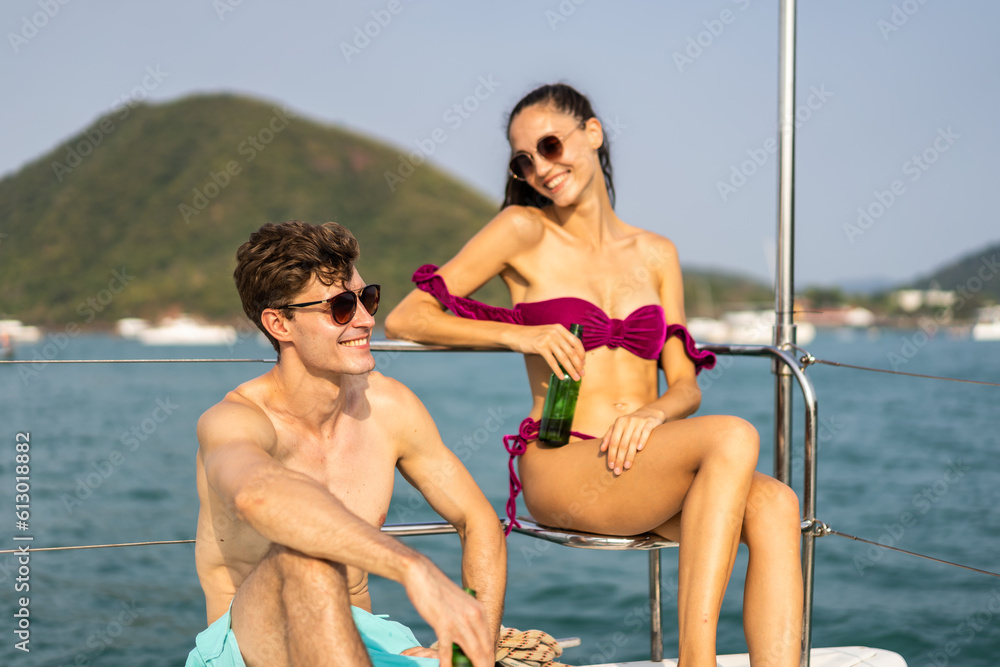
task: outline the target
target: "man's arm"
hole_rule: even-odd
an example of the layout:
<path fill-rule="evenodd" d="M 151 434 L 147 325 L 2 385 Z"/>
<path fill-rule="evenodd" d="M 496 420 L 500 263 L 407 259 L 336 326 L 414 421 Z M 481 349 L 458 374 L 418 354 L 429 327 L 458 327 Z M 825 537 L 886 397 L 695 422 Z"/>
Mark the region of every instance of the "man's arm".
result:
<path fill-rule="evenodd" d="M 482 607 L 471 600 L 427 559 L 353 514 L 321 484 L 304 474 L 288 469 L 270 456 L 276 437 L 270 422 L 254 408 L 225 400 L 207 411 L 198 422 L 198 435 L 208 483 L 230 510 L 268 540 L 311 556 L 355 567 L 401 583 L 417 609 L 438 635 L 449 661 L 452 641 L 459 642 L 476 665 L 492 664 L 493 648 L 486 633 L 481 630 L 486 621 Z"/>
<path fill-rule="evenodd" d="M 395 411 L 395 431 L 400 439 L 398 467 L 403 476 L 425 497 L 433 509 L 456 528 L 463 546 L 462 569 L 463 584 L 476 590 L 478 598 L 485 607 L 491 633 L 497 638 L 502 617 L 506 582 L 506 546 L 502 526 L 497 514 L 462 463 L 443 443 L 432 419 L 424 406 L 412 392 L 397 383 L 400 390 L 399 404 Z"/>

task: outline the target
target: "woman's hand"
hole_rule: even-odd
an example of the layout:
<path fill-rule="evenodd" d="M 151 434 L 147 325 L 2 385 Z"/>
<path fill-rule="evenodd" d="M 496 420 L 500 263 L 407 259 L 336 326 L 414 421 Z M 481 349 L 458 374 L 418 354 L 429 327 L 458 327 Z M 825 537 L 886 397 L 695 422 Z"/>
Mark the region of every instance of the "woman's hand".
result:
<path fill-rule="evenodd" d="M 526 354 L 539 354 L 559 378 L 563 376 L 563 369 L 575 380 L 581 380 L 583 373 L 585 352 L 581 341 L 560 324 L 534 326 L 519 326 L 510 334 L 505 342 L 511 350 Z"/>
<path fill-rule="evenodd" d="M 600 449 L 601 452 L 607 451 L 607 458 L 608 468 L 613 470 L 615 475 L 620 475 L 626 470 L 631 469 L 636 453 L 644 448 L 652 430 L 666 421 L 666 416 L 664 412 L 654 408 L 644 407 L 630 414 L 618 417 L 603 438 Z"/>

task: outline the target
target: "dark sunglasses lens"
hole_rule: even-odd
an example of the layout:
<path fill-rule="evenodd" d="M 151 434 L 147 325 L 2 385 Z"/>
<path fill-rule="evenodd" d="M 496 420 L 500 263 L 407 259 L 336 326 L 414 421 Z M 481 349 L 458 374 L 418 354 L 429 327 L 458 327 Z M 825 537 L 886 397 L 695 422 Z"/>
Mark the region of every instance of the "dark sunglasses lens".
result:
<path fill-rule="evenodd" d="M 371 315 L 375 315 L 379 306 L 380 294 L 380 285 L 368 285 L 361 291 L 360 301 L 367 312 Z"/>
<path fill-rule="evenodd" d="M 557 159 L 562 155 L 563 149 L 563 145 L 561 141 L 558 137 L 550 135 L 542 138 L 537 145 L 538 154 L 547 160 Z"/>
<path fill-rule="evenodd" d="M 336 324 L 340 325 L 344 325 L 350 322 L 355 314 L 357 302 L 357 295 L 353 292 L 343 292 L 335 297 L 331 302 L 331 314 Z"/>
<path fill-rule="evenodd" d="M 377 311 L 380 298 L 380 285 L 369 285 L 362 289 L 360 299 L 355 292 L 344 292 L 336 296 L 331 302 L 331 314 L 336 324 L 341 325 L 348 324 L 355 316 L 358 300 L 370 315 L 374 315 Z"/>
<path fill-rule="evenodd" d="M 524 154 L 519 154 L 510 160 L 509 168 L 511 172 L 516 178 L 524 180 L 528 172 L 532 166 L 532 162 L 528 156 Z"/>

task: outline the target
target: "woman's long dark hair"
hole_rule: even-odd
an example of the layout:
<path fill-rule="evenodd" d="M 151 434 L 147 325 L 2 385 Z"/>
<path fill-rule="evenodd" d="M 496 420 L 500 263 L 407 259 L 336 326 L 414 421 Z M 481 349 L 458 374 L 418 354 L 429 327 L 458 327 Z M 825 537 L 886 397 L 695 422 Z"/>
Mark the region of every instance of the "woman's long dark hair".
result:
<path fill-rule="evenodd" d="M 588 99 L 569 85 L 560 83 L 542 86 L 530 92 L 518 102 L 508 117 L 507 130 L 508 137 L 511 124 L 521 111 L 537 104 L 549 104 L 555 108 L 584 122 L 596 116 Z M 531 206 L 541 208 L 551 204 L 552 200 L 542 195 L 524 181 L 516 180 L 508 173 L 504 200 L 500 210 L 511 205 Z M 598 152 L 599 160 L 604 177 L 611 206 L 615 206 L 615 192 L 613 183 L 611 162 L 607 135 L 605 134 Z"/>

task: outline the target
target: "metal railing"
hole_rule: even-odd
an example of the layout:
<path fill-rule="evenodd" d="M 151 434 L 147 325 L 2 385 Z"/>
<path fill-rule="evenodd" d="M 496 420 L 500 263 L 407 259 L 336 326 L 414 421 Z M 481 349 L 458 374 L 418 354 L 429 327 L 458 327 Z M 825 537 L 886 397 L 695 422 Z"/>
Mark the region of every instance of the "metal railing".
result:
<path fill-rule="evenodd" d="M 808 667 L 810 660 L 812 613 L 814 586 L 815 540 L 820 534 L 817 530 L 816 507 L 818 404 L 814 387 L 793 352 L 769 345 L 701 344 L 698 348 L 722 355 L 770 357 L 778 367 L 778 371 L 788 373 L 797 380 L 802 392 L 805 406 L 804 432 L 803 509 L 801 528 L 803 533 L 801 555 L 803 578 L 803 616 L 801 666 Z M 671 545 L 665 543 L 651 547 L 627 546 L 610 548 L 633 549 L 650 548 L 651 661 L 662 660 L 663 649 L 661 616 L 662 608 L 659 549 Z M 371 345 L 373 351 L 399 352 L 464 351 L 507 351 L 493 348 L 456 348 L 441 346 L 428 346 L 399 341 L 373 341 Z M 788 446 L 775 446 L 774 476 L 787 482 L 791 468 L 791 458 Z M 786 442 L 791 432 L 790 396 L 783 399 L 790 404 L 787 410 L 777 411 L 776 418 L 780 420 L 787 414 L 787 424 L 780 422 L 776 425 L 776 438 Z M 603 548 L 595 545 L 608 537 L 594 535 L 591 544 L 578 543 L 570 545 L 586 548 Z M 560 541 L 533 531 L 518 531 L 543 539 Z M 545 528 L 551 534 L 568 532 Z"/>
<path fill-rule="evenodd" d="M 815 548 L 815 538 L 822 535 L 822 523 L 816 519 L 817 439 L 817 401 L 814 387 L 792 352 L 768 345 L 702 344 L 698 348 L 722 355 L 771 357 L 778 369 L 784 369 L 799 382 L 805 403 L 802 541 L 803 601 L 803 625 L 801 666 L 808 667 L 810 655 Z M 516 532 L 563 545 L 581 548 L 607 550 L 649 550 L 651 661 L 661 661 L 663 656 L 661 567 L 660 550 L 678 544 L 651 534 L 626 537 L 590 534 L 541 526 L 527 519 L 518 519 L 523 525 Z M 506 349 L 423 345 L 404 341 L 372 340 L 371 349 L 376 352 L 510 352 Z M 186 363 L 231 362 L 274 363 L 269 359 L 134 359 L 130 360 L 50 360 L 22 361 L 0 360 L 0 365 L 24 363 Z M 455 532 L 454 527 L 444 521 L 423 523 L 386 525 L 381 530 L 396 537 L 447 534 Z M 51 547 L 31 551 L 68 550 L 165 544 L 165 542 Z M 776 448 L 775 476 L 779 478 L 781 470 L 790 470 L 789 454 L 786 448 Z M 194 540 L 177 540 L 170 544 L 190 543 Z M 790 422 L 782 432 L 791 434 Z"/>
<path fill-rule="evenodd" d="M 814 386 L 792 352 L 772 346 L 762 345 L 702 344 L 700 348 L 719 354 L 738 356 L 769 356 L 783 369 L 787 369 L 798 382 L 802 391 L 805 408 L 804 431 L 804 459 L 802 505 L 802 539 L 801 558 L 803 574 L 803 615 L 801 667 L 807 667 L 810 663 L 812 612 L 814 589 L 815 540 L 820 535 L 816 530 L 817 523 L 816 510 L 818 404 Z M 776 448 L 775 461 L 775 477 L 781 480 L 781 472 L 791 470 L 789 447 Z M 783 423 L 776 424 L 776 438 L 783 433 L 791 435 L 791 408 L 786 413 L 776 413 L 776 419 L 781 419 L 783 414 L 787 415 L 787 425 Z M 790 406 L 790 395 L 785 399 Z"/>

